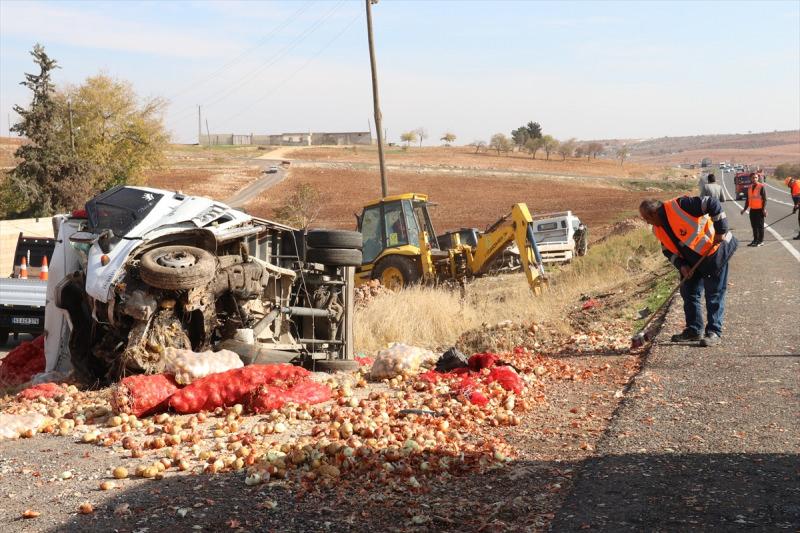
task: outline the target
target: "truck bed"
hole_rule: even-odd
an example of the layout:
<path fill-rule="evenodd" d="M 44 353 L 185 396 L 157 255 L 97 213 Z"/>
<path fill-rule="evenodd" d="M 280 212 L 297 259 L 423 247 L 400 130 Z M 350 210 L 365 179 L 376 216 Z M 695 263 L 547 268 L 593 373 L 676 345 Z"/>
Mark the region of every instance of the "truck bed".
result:
<path fill-rule="evenodd" d="M 36 279 L 0 278 L 0 305 L 5 306 L 16 306 L 39 307 L 45 308 L 46 296 L 47 282 Z"/>

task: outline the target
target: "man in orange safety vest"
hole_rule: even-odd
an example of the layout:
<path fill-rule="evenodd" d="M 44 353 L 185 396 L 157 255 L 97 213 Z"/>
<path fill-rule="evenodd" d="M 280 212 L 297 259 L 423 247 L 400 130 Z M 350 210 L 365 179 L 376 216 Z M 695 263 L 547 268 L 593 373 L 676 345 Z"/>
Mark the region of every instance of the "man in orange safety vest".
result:
<path fill-rule="evenodd" d="M 798 234 L 794 238 L 794 240 L 800 240 L 800 179 L 789 176 L 784 182 L 788 187 L 789 187 L 793 202 L 794 205 L 792 213 L 798 212 Z"/>
<path fill-rule="evenodd" d="M 726 215 L 718 199 L 709 196 L 699 197 L 682 196 L 663 203 L 658 200 L 644 200 L 639 207 L 640 216 L 653 227 L 653 232 L 661 243 L 664 255 L 680 272 L 683 279 L 680 290 L 684 306 L 685 326 L 682 332 L 671 337 L 672 342 L 684 342 L 699 341 L 701 346 L 714 346 L 720 343 L 721 339 L 729 260 L 738 247 L 738 242 L 729 230 Z M 702 302 L 704 292 L 707 315 L 704 328 Z M 696 271 L 690 275 L 691 269 L 696 266 Z"/>
<path fill-rule="evenodd" d="M 766 189 L 764 185 L 758 178 L 757 174 L 753 173 L 750 175 L 752 182 L 748 189 L 745 204 L 741 212 L 743 215 L 749 208 L 750 212 L 749 216 L 753 233 L 753 240 L 748 246 L 758 247 L 764 245 L 764 221 L 767 216 L 767 212 L 766 208 L 767 200 Z"/>

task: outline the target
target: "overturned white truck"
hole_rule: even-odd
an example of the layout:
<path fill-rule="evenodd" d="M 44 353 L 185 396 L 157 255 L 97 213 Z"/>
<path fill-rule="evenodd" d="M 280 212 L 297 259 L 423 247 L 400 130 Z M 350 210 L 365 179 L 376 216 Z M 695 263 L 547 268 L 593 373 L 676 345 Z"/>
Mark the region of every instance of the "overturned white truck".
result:
<path fill-rule="evenodd" d="M 85 210 L 57 217 L 58 236 L 51 266 L 45 322 L 47 371 L 73 369 L 77 377 L 87 383 L 107 383 L 129 373 L 156 373 L 163 370 L 165 347 L 187 348 L 197 351 L 226 348 L 237 352 L 245 362 L 292 362 L 323 370 L 353 368 L 353 268 L 361 263 L 361 234 L 347 231 L 302 231 L 252 216 L 210 199 L 145 187 L 118 186 L 88 201 Z"/>

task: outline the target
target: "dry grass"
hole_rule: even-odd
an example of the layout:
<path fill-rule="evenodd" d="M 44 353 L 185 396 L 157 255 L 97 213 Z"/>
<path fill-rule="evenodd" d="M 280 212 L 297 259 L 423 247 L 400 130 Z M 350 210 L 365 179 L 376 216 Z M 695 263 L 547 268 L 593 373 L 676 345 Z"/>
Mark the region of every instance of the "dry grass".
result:
<path fill-rule="evenodd" d="M 457 292 L 444 288 L 416 287 L 393 294 L 380 295 L 364 308 L 357 311 L 355 323 L 356 349 L 371 353 L 394 341 L 436 349 L 453 344 L 464 332 L 509 320 L 518 323 L 537 323 L 564 333 L 568 332 L 568 314 L 582 295 L 608 292 L 630 282 L 645 283 L 664 264 L 658 243 L 649 231 L 643 228 L 621 235 L 617 235 L 592 248 L 586 256 L 552 272 L 550 286 L 543 296 L 535 297 L 530 293 L 524 275 L 519 274 L 482 278 L 469 285 L 466 298 L 462 300 Z"/>

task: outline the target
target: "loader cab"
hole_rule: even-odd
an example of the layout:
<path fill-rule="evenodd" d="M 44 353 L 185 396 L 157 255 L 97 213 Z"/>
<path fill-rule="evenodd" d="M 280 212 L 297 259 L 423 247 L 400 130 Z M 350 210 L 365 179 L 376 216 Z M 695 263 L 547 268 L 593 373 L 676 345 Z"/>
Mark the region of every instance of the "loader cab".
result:
<path fill-rule="evenodd" d="M 383 284 L 388 285 L 400 283 L 404 285 L 417 280 L 421 275 L 418 271 L 419 258 L 424 248 L 425 235 L 432 248 L 438 249 L 438 245 L 428 211 L 428 201 L 426 195 L 411 193 L 387 197 L 372 204 L 365 206 L 360 216 L 357 216 L 358 230 L 362 235 L 362 265 L 357 271 L 357 280 L 362 283 L 372 279 L 380 279 Z M 398 256 L 402 258 L 389 261 L 389 256 Z"/>

